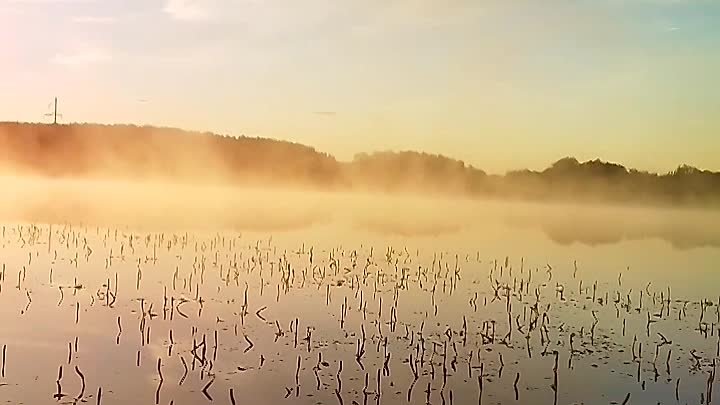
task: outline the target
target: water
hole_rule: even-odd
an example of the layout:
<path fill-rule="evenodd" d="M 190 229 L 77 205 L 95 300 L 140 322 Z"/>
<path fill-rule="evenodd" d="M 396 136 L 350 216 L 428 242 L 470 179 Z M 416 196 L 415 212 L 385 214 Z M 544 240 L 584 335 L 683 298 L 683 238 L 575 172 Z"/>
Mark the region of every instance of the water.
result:
<path fill-rule="evenodd" d="M 180 228 L 154 231 L 140 227 L 54 224 L 5 223 L 1 237 L 3 269 L 0 284 L 0 346 L 5 346 L 4 373 L 0 379 L 0 403 L 25 404 L 78 403 L 129 404 L 231 404 L 230 389 L 237 403 L 364 404 L 403 404 L 622 403 L 629 393 L 629 404 L 707 403 L 708 380 L 720 347 L 717 266 L 720 262 L 717 213 L 654 209 L 557 206 L 322 195 L 294 205 L 294 218 L 266 222 L 245 214 L 220 231 L 196 214 Z M 214 209 L 258 212 L 235 203 L 217 204 Z M 284 194 L 272 209 L 283 210 L 280 201 L 298 201 Z M 162 214 L 145 208 L 142 219 Z M 132 218 L 131 212 L 112 212 L 122 219 Z"/>

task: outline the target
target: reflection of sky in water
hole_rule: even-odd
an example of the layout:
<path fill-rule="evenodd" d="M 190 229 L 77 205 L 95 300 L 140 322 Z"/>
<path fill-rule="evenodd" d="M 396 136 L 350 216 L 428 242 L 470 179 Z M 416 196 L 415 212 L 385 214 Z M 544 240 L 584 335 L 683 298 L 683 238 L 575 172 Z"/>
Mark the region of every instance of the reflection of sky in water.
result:
<path fill-rule="evenodd" d="M 152 243 L 146 249 L 142 234 L 135 237 L 135 255 L 132 259 L 126 236 L 92 228 L 80 230 L 95 252 L 86 264 L 81 252 L 78 267 L 69 261 L 83 244 L 62 246 L 56 234 L 57 261 L 42 243 L 23 246 L 15 229 L 7 228 L 2 255 L 7 268 L 0 295 L 0 345 L 8 344 L 7 371 L 0 394 L 14 403 L 51 403 L 59 367 L 63 365 L 62 391 L 70 401 L 80 390 L 80 381 L 73 368 L 78 365 L 87 382 L 85 396 L 91 404 L 98 387 L 103 386 L 103 404 L 153 403 L 158 385 L 157 359 L 161 357 L 164 380 L 160 390 L 160 403 L 194 404 L 207 402 L 201 391 L 212 379 L 196 365 L 180 386 L 183 369 L 181 355 L 191 368 L 192 327 L 198 327 L 195 339 L 207 338 L 208 356 L 212 356 L 216 329 L 219 337 L 218 353 L 211 368 L 216 380 L 208 390 L 216 403 L 229 403 L 229 388 L 233 388 L 238 403 L 339 403 L 334 393 L 339 360 L 343 360 L 342 393 L 344 404 L 363 403 L 364 373 L 369 373 L 369 391 L 374 392 L 377 370 L 382 368 L 384 351 L 378 330 L 378 305 L 382 297 L 381 333 L 389 337 L 390 376 L 383 376 L 381 403 L 405 403 L 413 377 L 406 359 L 416 349 L 405 338 L 405 326 L 417 333 L 423 320 L 428 353 L 424 369 L 414 387 L 411 403 L 425 403 L 432 341 L 438 344 L 430 402 L 441 404 L 442 346 L 449 326 L 458 350 L 456 371 L 449 365 L 455 351 L 449 347 L 448 380 L 443 395 L 448 403 L 451 389 L 457 404 L 478 402 L 477 368 L 468 377 L 468 355 L 473 351 L 472 367 L 485 363 L 484 403 L 514 402 L 513 381 L 520 371 L 520 403 L 552 403 L 552 355 L 544 356 L 537 331 L 530 338 L 532 358 L 528 357 L 525 338 L 514 329 L 511 348 L 497 344 L 479 345 L 483 321 L 496 320 L 498 341 L 508 330 L 504 299 L 494 301 L 488 277 L 496 259 L 501 267 L 507 255 L 513 270 L 493 270 L 495 277 L 512 286 L 531 278 L 530 292 L 513 298 L 513 314 L 524 325 L 535 299 L 533 288 L 541 288 L 540 309 L 550 304 L 550 350 L 560 351 L 559 403 L 619 403 L 631 392 L 631 404 L 654 404 L 674 400 L 675 382 L 680 377 L 681 402 L 698 403 L 705 386 L 708 359 L 716 355 L 718 337 L 698 334 L 699 299 L 717 300 L 719 249 L 705 246 L 679 250 L 661 236 L 637 238 L 606 244 L 558 243 L 547 237 L 540 221 L 533 222 L 524 214 L 524 226 L 507 225 L 507 217 L 529 212 L 528 206 L 493 206 L 479 213 L 465 203 L 420 203 L 387 213 L 378 202 L 358 201 L 357 210 L 328 212 L 333 222 L 323 221 L 309 228 L 244 234 L 210 246 L 215 233 L 198 234 L 198 249 L 193 240 L 183 249 L 163 243 L 156 249 L 157 264 L 145 260 L 153 255 Z M 457 253 L 462 278 L 451 296 L 447 280 L 439 280 L 436 291 L 437 317 L 431 298 L 432 280 L 418 276 L 418 266 L 427 269 L 440 254 L 452 270 Z M 662 307 L 644 292 L 642 310 L 638 311 L 640 290 L 664 295 L 670 285 L 673 300 L 689 300 L 685 319 L 676 320 L 683 303 L 673 302 L 669 316 L 652 323 L 650 337 L 646 332 L 646 311 L 657 312 Z M 367 309 L 365 321 L 350 277 L 360 277 L 370 248 L 386 279 L 375 291 L 376 266 L 370 266 L 368 284 L 361 290 Z M 391 334 L 388 324 L 398 278 L 394 265 L 381 264 L 388 247 L 395 248 L 399 271 L 407 267 L 408 288 L 398 290 L 397 329 Z M 568 213 L 565 221 L 583 230 L 582 217 L 611 228 L 618 212 Z M 191 300 L 181 307 L 188 320 L 175 313 L 172 322 L 163 319 L 163 295 L 166 287 L 168 296 Z M 151 344 L 141 346 L 140 297 L 160 316 L 149 321 Z M 672 340 L 671 375 L 666 374 L 667 347 L 661 347 L 656 365 L 660 374 L 656 383 L 652 366 L 659 331 Z M 285 255 L 295 271 L 291 289 L 279 289 L 278 258 Z M 109 279 L 113 290 L 116 272 L 119 280 L 117 306 L 108 309 L 97 295 Z M 634 335 L 644 344 L 639 385 L 631 349 Z M 354 359 L 362 323 L 368 338 L 362 371 Z M 576 332 L 575 348 L 594 351 L 573 356 L 573 369 L 568 369 L 569 335 Z M 650 223 L 679 224 L 655 212 L 653 217 L 631 223 L 648 227 Z M 703 354 L 704 373 L 692 372 L 691 348 Z M 244 324 L 240 315 L 245 281 L 249 284 L 249 309 Z M 616 291 L 632 297 L 630 308 L 615 310 Z M 227 279 L 229 262 L 239 254 L 239 280 Z M 320 353 L 330 367 L 319 369 L 320 391 L 312 369 Z M 318 270 L 308 268 L 308 256 L 295 253 L 313 246 Z M 299 397 L 295 398 L 295 368 L 298 354 L 302 360 Z M 269 261 L 249 273 L 257 247 Z M 332 249 L 341 260 L 337 275 L 327 267 Z M 300 321 L 298 349 L 288 325 L 297 317 Z M 717 327 L 717 305 L 706 310 L 705 320 Z M 125 263 L 118 256 L 110 268 L 105 267 L 111 249 L 116 257 L 124 244 Z M 311 353 L 302 341 L 308 326 L 313 326 Z M 341 307 L 346 297 L 349 307 L 344 329 L 340 327 Z M 82 291 L 65 290 L 61 306 L 59 286 L 68 286 L 82 283 Z M 68 344 L 78 337 L 78 349 L 68 365 Z M 324 266 L 328 276 L 320 289 L 313 281 Z M 602 305 L 592 301 L 591 286 L 596 281 L 597 297 L 610 299 Z M 469 328 L 465 347 L 459 334 L 464 316 Z M 555 294 L 557 282 L 563 285 L 567 301 L 561 302 Z M 350 252 L 358 250 L 358 267 L 351 271 Z M 139 289 L 135 288 L 139 257 L 143 276 Z M 195 296 L 198 285 L 203 299 L 201 318 Z M 592 310 L 599 319 L 591 345 Z M 116 345 L 118 316 L 123 324 L 120 345 Z M 75 303 L 80 303 L 80 323 L 75 325 Z M 331 284 L 331 304 L 326 304 L 326 284 Z M 265 323 L 253 314 L 264 306 Z M 176 292 L 171 285 L 176 268 L 179 275 Z M 505 365 L 499 377 L 499 353 L 503 354 Z M 170 327 L 175 343 L 168 357 Z M 244 333 L 255 345 L 248 353 Z M 141 350 L 141 367 L 136 366 L 136 351 Z M 577 277 L 573 277 L 573 261 L 578 261 Z M 276 343 L 276 319 L 282 331 Z M 32 304 L 22 315 L 30 293 Z M 559 211 L 544 218 L 562 218 Z M 622 335 L 622 319 L 626 319 L 626 334 Z M 285 400 L 286 388 L 291 389 L 291 399 Z M 187 285 L 192 272 L 193 292 Z M 205 273 L 199 268 L 205 255 Z M 477 310 L 471 303 L 477 292 Z M 553 266 L 551 281 L 546 265 Z M 578 293 L 581 279 L 586 290 Z M 260 369 L 260 354 L 266 359 Z M 367 403 L 376 403 L 372 393 Z M 48 269 L 53 268 L 52 286 Z"/>

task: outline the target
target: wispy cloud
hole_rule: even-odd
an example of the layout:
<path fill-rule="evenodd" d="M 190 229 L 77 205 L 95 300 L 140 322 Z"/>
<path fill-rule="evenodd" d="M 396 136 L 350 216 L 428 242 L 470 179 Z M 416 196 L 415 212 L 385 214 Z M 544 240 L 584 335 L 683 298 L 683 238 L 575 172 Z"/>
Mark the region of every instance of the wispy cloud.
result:
<path fill-rule="evenodd" d="M 84 46 L 73 49 L 69 51 L 56 54 L 51 60 L 52 63 L 59 65 L 71 67 L 80 67 L 102 63 L 112 60 L 112 55 L 110 51 L 104 48 L 91 46 Z"/>
<path fill-rule="evenodd" d="M 66 4 L 91 3 L 96 1 L 94 0 L 5 0 L 5 3 L 19 5 L 27 4 L 28 5 L 36 4 L 40 5 L 51 4 Z"/>
<path fill-rule="evenodd" d="M 173 19 L 184 21 L 206 21 L 212 19 L 215 15 L 213 11 L 213 2 L 208 0 L 166 0 L 163 11 Z"/>
<path fill-rule="evenodd" d="M 112 24 L 116 22 L 116 18 L 112 17 L 104 16 L 77 16 L 71 18 L 72 22 L 79 24 L 92 24 L 103 25 Z"/>
<path fill-rule="evenodd" d="M 355 2 L 334 2 L 326 0 L 183 0 L 162 0 L 162 10 L 167 16 L 176 21 L 201 23 L 206 22 L 212 22 L 228 27 L 235 27 L 236 32 L 241 32 L 245 34 L 260 37 L 287 35 L 310 29 L 329 20 L 336 12 L 341 10 L 344 4 L 355 4 Z"/>

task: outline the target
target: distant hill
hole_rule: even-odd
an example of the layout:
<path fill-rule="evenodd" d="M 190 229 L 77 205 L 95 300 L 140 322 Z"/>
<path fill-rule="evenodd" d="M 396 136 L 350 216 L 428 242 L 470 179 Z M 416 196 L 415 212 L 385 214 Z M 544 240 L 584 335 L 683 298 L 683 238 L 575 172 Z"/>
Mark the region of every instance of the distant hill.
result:
<path fill-rule="evenodd" d="M 301 144 L 262 138 L 234 137 L 192 132 L 169 128 L 87 124 L 57 125 L 15 123 L 0 123 L 0 174 L 15 174 L 48 177 L 148 179 L 187 183 L 253 184 L 307 187 L 325 190 L 360 190 L 390 193 L 416 193 L 437 195 L 544 200 L 583 201 L 704 206 L 720 207 L 720 173 L 702 170 L 684 165 L 669 173 L 659 174 L 630 169 L 618 164 L 595 160 L 580 162 L 573 158 L 563 158 L 542 171 L 518 170 L 502 175 L 489 175 L 480 169 L 448 157 L 416 152 L 381 152 L 357 154 L 351 162 L 342 162 L 330 155 Z"/>

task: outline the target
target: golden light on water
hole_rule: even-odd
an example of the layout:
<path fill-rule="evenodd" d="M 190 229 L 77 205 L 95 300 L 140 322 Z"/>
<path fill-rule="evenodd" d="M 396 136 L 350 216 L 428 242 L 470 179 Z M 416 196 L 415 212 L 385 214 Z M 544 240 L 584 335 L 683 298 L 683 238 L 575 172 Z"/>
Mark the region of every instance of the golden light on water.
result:
<path fill-rule="evenodd" d="M 717 265 L 720 261 L 720 140 L 718 134 L 720 3 L 708 1 L 567 1 L 293 0 L 128 0 L 82 1 L 0 0 L 0 215 L 0 400 L 8 403 L 177 404 L 416 404 L 712 403 L 720 341 Z"/>

